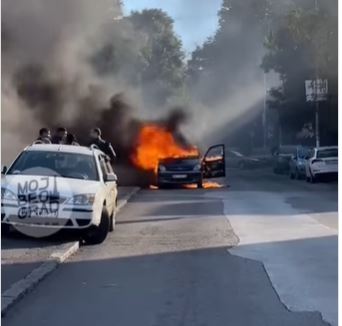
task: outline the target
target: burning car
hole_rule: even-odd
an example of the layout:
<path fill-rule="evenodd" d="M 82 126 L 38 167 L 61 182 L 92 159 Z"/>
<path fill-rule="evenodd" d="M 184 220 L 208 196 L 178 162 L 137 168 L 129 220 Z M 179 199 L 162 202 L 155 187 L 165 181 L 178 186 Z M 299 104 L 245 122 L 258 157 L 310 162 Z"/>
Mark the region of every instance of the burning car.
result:
<path fill-rule="evenodd" d="M 199 156 L 179 157 L 173 158 L 175 157 L 166 158 L 159 161 L 157 179 L 158 188 L 162 188 L 168 185 L 173 185 L 196 184 L 198 188 L 203 188 L 203 179 L 208 178 L 225 177 L 225 154 L 224 145 L 211 146 L 203 158 Z"/>
<path fill-rule="evenodd" d="M 206 178 L 212 178 L 225 177 L 225 146 L 222 144 L 210 147 L 206 153 L 202 158 L 197 147 L 190 145 L 180 143 L 172 132 L 163 126 L 155 124 L 147 124 L 140 129 L 135 146 L 135 150 L 131 158 L 135 167 L 143 171 L 153 173 L 155 179 L 150 182 L 155 183 L 160 187 L 168 185 L 195 185 L 208 188 L 213 186 L 213 183 L 202 182 Z"/>

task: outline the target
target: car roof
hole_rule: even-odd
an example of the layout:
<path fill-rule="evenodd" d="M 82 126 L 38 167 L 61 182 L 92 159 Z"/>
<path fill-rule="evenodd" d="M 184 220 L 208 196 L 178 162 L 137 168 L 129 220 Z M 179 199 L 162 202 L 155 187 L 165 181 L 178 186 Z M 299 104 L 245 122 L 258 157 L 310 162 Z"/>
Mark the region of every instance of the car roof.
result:
<path fill-rule="evenodd" d="M 99 149 L 83 146 L 68 145 L 52 144 L 34 144 L 27 147 L 26 147 L 24 151 L 43 151 L 56 152 L 71 153 L 87 155 L 91 156 L 95 154 L 96 153 L 103 153 Z"/>
<path fill-rule="evenodd" d="M 317 149 L 317 147 L 314 149 L 319 150 L 327 150 L 334 149 L 338 149 L 338 146 L 327 146 L 323 147 L 318 147 Z"/>

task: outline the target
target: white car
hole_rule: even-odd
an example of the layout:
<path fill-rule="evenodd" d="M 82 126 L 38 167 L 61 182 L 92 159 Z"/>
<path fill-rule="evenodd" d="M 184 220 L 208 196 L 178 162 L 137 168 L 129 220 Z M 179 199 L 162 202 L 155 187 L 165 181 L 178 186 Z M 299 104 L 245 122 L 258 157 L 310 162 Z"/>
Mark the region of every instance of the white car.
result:
<path fill-rule="evenodd" d="M 329 147 L 321 147 L 312 149 L 308 155 L 306 162 L 305 170 L 306 176 L 306 180 L 309 182 L 315 182 L 319 177 L 324 176 L 332 175 L 333 176 L 337 176 L 338 172 L 338 146 L 331 146 Z"/>
<path fill-rule="evenodd" d="M 5 166 L 2 171 L 2 180 L 1 191 L 2 203 L 1 210 L 2 232 L 8 231 L 10 225 L 19 230 L 36 230 L 31 235 L 36 236 L 49 235 L 63 229 L 72 229 L 81 230 L 82 237 L 86 243 L 95 244 L 103 242 L 109 231 L 113 231 L 115 223 L 115 215 L 117 200 L 117 178 L 110 164 L 109 159 L 103 152 L 94 147 L 90 148 L 86 147 L 66 145 L 37 144 L 25 148 L 7 170 Z"/>

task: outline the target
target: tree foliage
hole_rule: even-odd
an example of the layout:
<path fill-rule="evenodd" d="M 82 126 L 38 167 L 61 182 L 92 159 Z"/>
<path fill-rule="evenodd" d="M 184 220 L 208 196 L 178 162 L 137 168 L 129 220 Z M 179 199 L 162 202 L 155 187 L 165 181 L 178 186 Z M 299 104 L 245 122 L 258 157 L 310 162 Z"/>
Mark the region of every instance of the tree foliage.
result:
<path fill-rule="evenodd" d="M 322 1 L 319 8 L 302 8 L 298 6 L 285 14 L 273 24 L 274 30 L 270 32 L 265 42 L 266 53 L 263 59 L 262 67 L 266 73 L 272 70 L 280 74 L 282 86 L 276 89 L 271 90 L 270 106 L 278 110 L 282 123 L 285 127 L 292 127 L 298 130 L 303 123 L 313 120 L 313 110 L 311 105 L 305 101 L 305 80 L 319 78 L 328 79 L 329 89 L 329 97 L 327 102 L 320 105 L 325 109 L 322 113 L 323 117 L 337 110 L 337 65 L 338 59 L 337 44 L 337 15 L 332 14 Z M 328 126 L 332 127 L 328 120 Z"/>
<path fill-rule="evenodd" d="M 115 23 L 112 27 L 112 38 L 108 40 L 106 44 L 102 46 L 92 59 L 98 73 L 105 74 L 124 79 L 132 85 L 139 87 L 143 90 L 143 94 L 149 103 L 162 104 L 170 97 L 177 93 L 182 91 L 184 80 L 184 54 L 182 50 L 182 44 L 180 40 L 173 30 L 173 21 L 164 11 L 157 9 L 150 9 L 139 12 L 135 11 L 121 21 Z"/>

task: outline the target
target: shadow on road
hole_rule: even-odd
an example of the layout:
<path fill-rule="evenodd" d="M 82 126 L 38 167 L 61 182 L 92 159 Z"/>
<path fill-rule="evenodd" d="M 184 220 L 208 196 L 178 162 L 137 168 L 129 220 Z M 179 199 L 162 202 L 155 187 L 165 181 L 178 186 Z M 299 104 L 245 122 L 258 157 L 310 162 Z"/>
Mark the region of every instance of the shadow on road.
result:
<path fill-rule="evenodd" d="M 319 326 L 326 325 L 318 312 L 291 312 L 286 309 L 277 296 L 261 263 L 229 254 L 225 246 L 217 248 L 172 252 L 107 259 L 96 259 L 93 255 L 88 261 L 85 254 L 62 266 L 45 280 L 38 288 L 15 307 L 3 321 L 8 325 L 41 325 L 43 321 L 51 326 L 80 324 L 85 325 L 107 325 L 114 322 L 118 325 L 185 325 L 189 326 L 208 325 L 212 326 L 233 325 L 239 326 L 249 325 L 272 326 L 276 325 L 297 326 Z"/>

